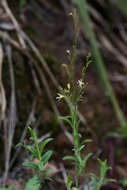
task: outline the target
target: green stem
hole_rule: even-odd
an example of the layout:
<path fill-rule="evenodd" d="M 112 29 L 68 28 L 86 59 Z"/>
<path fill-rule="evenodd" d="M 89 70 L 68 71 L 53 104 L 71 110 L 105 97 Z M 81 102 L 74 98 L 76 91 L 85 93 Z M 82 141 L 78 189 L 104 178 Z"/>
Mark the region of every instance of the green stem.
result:
<path fill-rule="evenodd" d="M 75 179 L 77 189 L 78 187 L 78 182 L 79 184 L 78 179 L 77 171 L 79 167 L 79 162 L 78 158 L 80 153 L 79 152 L 79 138 L 78 134 L 77 119 L 77 105 L 75 105 L 73 111 L 72 115 L 73 131 L 74 145 L 74 153 L 76 160 L 75 175 Z"/>

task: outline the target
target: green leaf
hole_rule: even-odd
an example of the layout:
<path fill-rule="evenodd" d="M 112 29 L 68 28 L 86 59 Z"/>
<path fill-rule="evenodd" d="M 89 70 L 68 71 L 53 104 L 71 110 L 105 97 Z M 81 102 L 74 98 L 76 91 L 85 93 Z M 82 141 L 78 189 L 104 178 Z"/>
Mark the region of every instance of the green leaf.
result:
<path fill-rule="evenodd" d="M 24 148 L 30 151 L 30 153 L 31 151 L 33 155 L 39 159 L 38 157 L 38 153 L 34 147 L 29 145 L 24 145 Z"/>
<path fill-rule="evenodd" d="M 80 189 L 76 187 L 72 187 L 72 190 L 78 190 Z"/>
<path fill-rule="evenodd" d="M 82 145 L 79 147 L 79 151 L 81 151 L 85 146 L 86 145 Z"/>
<path fill-rule="evenodd" d="M 111 182 L 115 183 L 117 181 L 114 179 L 110 178 L 106 178 L 105 180 L 104 178 L 104 183 L 108 183 Z"/>
<path fill-rule="evenodd" d="M 83 137 L 82 136 L 82 134 L 78 133 L 79 138 Z"/>
<path fill-rule="evenodd" d="M 105 176 L 108 169 L 112 169 L 108 166 L 107 161 L 107 160 L 102 161 L 102 160 L 98 158 L 97 160 L 98 160 L 101 166 L 100 171 L 100 176 L 101 180 L 103 180 Z"/>
<path fill-rule="evenodd" d="M 90 139 L 87 139 L 83 140 L 80 144 L 80 146 L 90 142 L 92 142 L 92 140 Z"/>
<path fill-rule="evenodd" d="M 116 1 L 121 9 L 122 9 L 123 13 L 127 16 L 127 2 L 124 0 L 116 0 Z"/>
<path fill-rule="evenodd" d="M 71 176 L 68 174 L 67 179 L 67 187 L 70 188 L 72 184 Z"/>
<path fill-rule="evenodd" d="M 127 187 L 127 179 L 125 178 L 123 179 L 121 179 L 120 182 L 124 187 Z"/>
<path fill-rule="evenodd" d="M 43 141 L 40 147 L 40 154 L 42 154 L 45 146 L 46 146 L 47 143 L 53 140 L 53 138 L 47 138 L 47 139 Z"/>
<path fill-rule="evenodd" d="M 88 153 L 85 157 L 84 159 L 79 161 L 80 162 L 80 166 L 77 170 L 77 175 L 79 176 L 83 169 L 85 168 L 87 160 L 92 156 L 92 153 Z"/>
<path fill-rule="evenodd" d="M 79 128 L 81 121 L 82 120 L 78 120 L 76 124 L 77 128 Z"/>
<path fill-rule="evenodd" d="M 78 177 L 82 171 L 82 167 L 80 166 L 78 169 L 77 167 L 76 174 Z"/>
<path fill-rule="evenodd" d="M 72 124 L 71 120 L 66 117 L 62 116 L 59 116 L 59 119 L 66 121 L 72 128 Z"/>
<path fill-rule="evenodd" d="M 38 170 L 38 165 L 32 162 L 24 162 L 22 165 L 33 169 Z"/>
<path fill-rule="evenodd" d="M 52 155 L 53 153 L 54 152 L 50 150 L 44 154 L 41 159 L 41 161 L 43 162 L 44 166 L 48 161 Z"/>
<path fill-rule="evenodd" d="M 20 7 L 22 7 L 26 4 L 26 0 L 19 0 L 20 4 Z"/>
<path fill-rule="evenodd" d="M 39 147 L 36 134 L 34 130 L 30 127 L 28 127 L 28 128 L 30 132 L 32 137 L 33 137 L 33 141 L 36 147 L 37 156 L 38 160 L 42 159 L 40 158 L 41 156 L 39 151 Z"/>
<path fill-rule="evenodd" d="M 20 142 L 21 143 L 16 144 L 16 148 L 18 148 L 24 145 Z"/>
<path fill-rule="evenodd" d="M 53 172 L 53 170 L 48 168 L 47 168 L 45 169 L 46 173 L 48 173 L 49 174 Z"/>
<path fill-rule="evenodd" d="M 39 190 L 41 186 L 40 180 L 36 174 L 34 177 L 29 180 L 25 187 L 25 190 Z"/>
<path fill-rule="evenodd" d="M 88 153 L 84 158 L 82 162 L 82 167 L 85 167 L 86 163 L 88 160 L 92 155 L 92 153 Z"/>
<path fill-rule="evenodd" d="M 98 190 L 97 180 L 97 176 L 96 175 L 92 173 L 91 175 L 91 179 L 93 184 L 94 190 Z"/>
<path fill-rule="evenodd" d="M 76 160 L 74 156 L 64 156 L 63 160 Z"/>
<path fill-rule="evenodd" d="M 40 171 L 43 171 L 44 164 L 43 161 L 41 161 L 37 164 Z"/>
<path fill-rule="evenodd" d="M 38 145 L 38 143 L 36 134 L 34 130 L 30 127 L 28 127 L 29 131 L 30 131 L 31 135 L 33 138 L 34 143 L 37 147 Z"/>
<path fill-rule="evenodd" d="M 87 139 L 82 141 L 85 143 L 87 143 L 92 142 L 92 139 Z"/>

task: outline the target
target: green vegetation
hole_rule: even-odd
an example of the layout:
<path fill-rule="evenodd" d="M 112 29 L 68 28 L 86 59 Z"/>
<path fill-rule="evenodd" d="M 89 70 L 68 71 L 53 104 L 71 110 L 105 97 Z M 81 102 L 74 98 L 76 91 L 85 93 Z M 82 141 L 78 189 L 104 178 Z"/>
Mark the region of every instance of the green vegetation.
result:
<path fill-rule="evenodd" d="M 27 0 L 19 0 L 20 7 L 22 7 L 26 4 Z"/>
<path fill-rule="evenodd" d="M 50 159 L 53 152 L 50 150 L 45 153 L 44 154 L 44 149 L 47 143 L 48 143 L 52 140 L 53 140 L 52 138 L 48 138 L 41 143 L 40 148 L 37 139 L 37 137 L 34 130 L 33 129 L 29 127 L 29 130 L 31 134 L 32 139 L 34 143 L 35 147 L 34 147 L 30 145 L 24 145 L 24 148 L 32 153 L 33 157 L 37 159 L 37 161 L 35 164 L 33 161 L 25 162 L 24 161 L 23 166 L 25 166 L 34 170 L 36 174 L 32 179 L 30 179 L 26 185 L 25 190 L 31 189 L 35 187 L 36 187 L 36 190 L 39 190 L 41 186 L 45 181 L 45 180 L 50 179 L 47 177 L 47 173 L 49 173 L 52 171 L 45 167 L 49 159 Z"/>
<path fill-rule="evenodd" d="M 57 99 L 60 100 L 65 98 L 66 96 L 68 104 L 67 102 L 67 104 L 69 111 L 70 115 L 68 116 L 63 116 L 59 118 L 63 120 L 71 127 L 72 131 L 73 139 L 74 146 L 72 150 L 74 153 L 72 157 L 72 155 L 68 155 L 63 158 L 65 160 L 72 160 L 72 164 L 75 165 L 75 183 L 73 183 L 69 174 L 68 177 L 67 186 L 69 190 L 79 190 L 79 176 L 82 174 L 84 177 L 85 182 L 86 180 L 85 167 L 86 167 L 88 159 L 92 156 L 92 152 L 84 155 L 86 156 L 82 157 L 82 151 L 86 145 L 86 143 L 91 142 L 91 140 L 90 139 L 86 139 L 82 142 L 81 139 L 82 135 L 79 133 L 80 121 L 77 116 L 78 107 L 78 103 L 82 100 L 82 95 L 88 83 L 85 80 L 85 75 L 89 65 L 92 61 L 91 58 L 91 54 L 89 53 L 86 59 L 86 65 L 82 68 L 81 77 L 80 79 L 76 81 L 75 76 L 75 69 L 77 54 L 77 47 L 79 30 L 78 26 L 78 22 L 76 14 L 76 10 L 74 10 L 74 13 L 69 14 L 72 16 L 74 23 L 74 34 L 75 38 L 74 40 L 73 51 L 67 50 L 67 55 L 69 62 L 71 65 L 71 72 L 69 69 L 67 65 L 64 65 L 68 76 L 70 80 L 70 84 L 69 82 L 64 90 L 63 88 L 63 94 L 58 94 L 58 95 Z M 112 179 L 105 179 L 106 174 L 108 169 L 110 169 L 107 164 L 107 160 L 103 161 L 99 160 L 99 161 L 101 168 L 100 172 L 100 176 L 99 180 L 98 178 L 95 174 L 91 174 L 91 177 L 93 184 L 95 190 L 99 190 L 104 183 L 105 182 L 112 181 Z M 74 186 L 72 185 L 75 184 Z"/>

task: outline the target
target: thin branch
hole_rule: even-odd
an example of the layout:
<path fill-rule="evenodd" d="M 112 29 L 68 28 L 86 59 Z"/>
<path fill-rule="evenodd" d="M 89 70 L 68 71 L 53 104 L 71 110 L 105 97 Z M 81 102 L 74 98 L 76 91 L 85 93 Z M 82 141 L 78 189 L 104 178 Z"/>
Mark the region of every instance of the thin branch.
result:
<path fill-rule="evenodd" d="M 33 121 L 36 105 L 36 100 L 34 100 L 32 105 L 31 112 L 30 113 L 27 121 L 23 132 L 21 137 L 19 141 L 21 143 L 23 143 L 27 133 L 28 127 L 31 123 Z M 10 163 L 10 168 L 11 168 L 17 157 L 20 153 L 21 151 L 21 146 L 20 146 L 15 153 L 15 154 Z"/>
<path fill-rule="evenodd" d="M 4 120 L 5 116 L 6 106 L 6 101 L 5 92 L 2 80 L 2 67 L 4 55 L 2 45 L 0 42 L 0 99 L 1 113 L 0 121 Z"/>
<path fill-rule="evenodd" d="M 14 134 L 17 120 L 16 113 L 16 103 L 15 90 L 15 86 L 14 71 L 12 61 L 12 54 L 10 45 L 6 45 L 6 50 L 8 59 L 10 75 L 11 89 L 11 93 L 10 104 L 8 116 L 8 148 L 7 152 L 5 165 L 4 182 L 4 186 L 7 178 L 7 177 L 9 169 L 9 165 L 11 153 L 12 146 Z"/>
<path fill-rule="evenodd" d="M 22 38 L 20 25 L 19 25 L 12 12 L 10 9 L 6 0 L 1 0 L 1 5 L 2 3 L 3 7 L 11 20 L 14 25 L 17 32 L 18 37 L 23 49 L 27 48 L 26 47 L 26 45 L 24 39 Z"/>

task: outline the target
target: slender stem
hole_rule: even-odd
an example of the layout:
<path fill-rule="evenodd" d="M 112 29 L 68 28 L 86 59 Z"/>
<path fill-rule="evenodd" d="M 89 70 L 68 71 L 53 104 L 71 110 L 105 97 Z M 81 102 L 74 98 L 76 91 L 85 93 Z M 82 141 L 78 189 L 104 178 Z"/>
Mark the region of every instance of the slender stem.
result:
<path fill-rule="evenodd" d="M 73 110 L 72 117 L 73 131 L 74 145 L 74 154 L 76 158 L 76 162 L 75 165 L 76 163 L 75 170 L 75 178 L 76 186 L 77 188 L 79 183 L 78 180 L 78 176 L 77 171 L 79 167 L 79 162 L 78 157 L 80 156 L 79 153 L 80 155 L 79 148 L 79 138 L 78 134 L 77 119 L 77 105 L 75 105 Z"/>

